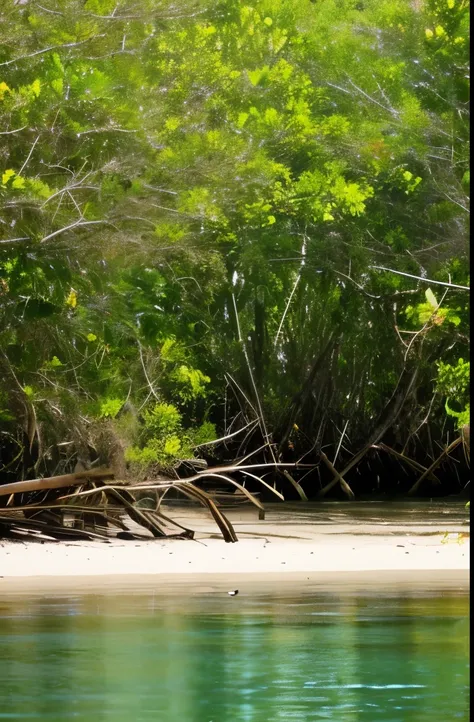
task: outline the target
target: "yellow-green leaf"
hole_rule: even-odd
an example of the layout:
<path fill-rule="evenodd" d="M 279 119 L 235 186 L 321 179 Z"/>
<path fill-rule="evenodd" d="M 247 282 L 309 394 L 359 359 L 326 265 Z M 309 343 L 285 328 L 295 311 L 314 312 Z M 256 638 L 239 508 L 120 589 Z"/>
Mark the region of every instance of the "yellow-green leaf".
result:
<path fill-rule="evenodd" d="M 8 85 L 3 81 L 1 82 L 0 83 L 0 100 L 3 100 L 5 93 L 11 93 L 11 91 Z"/>
<path fill-rule="evenodd" d="M 23 188 L 25 185 L 25 179 L 20 176 L 16 176 L 12 182 L 12 188 L 19 189 Z"/>
<path fill-rule="evenodd" d="M 39 79 L 35 79 L 33 83 L 30 86 L 30 88 L 33 93 L 36 97 L 38 97 L 41 91 L 41 84 Z"/>
<path fill-rule="evenodd" d="M 11 178 L 15 176 L 15 171 L 11 169 L 7 169 L 2 175 L 2 185 L 5 186 Z"/>
<path fill-rule="evenodd" d="M 72 288 L 66 300 L 66 304 L 70 306 L 71 308 L 75 308 L 77 305 L 77 295 L 76 293 Z"/>
<path fill-rule="evenodd" d="M 61 95 L 63 91 L 63 80 L 62 78 L 58 78 L 51 81 L 51 85 L 54 90 L 59 94 L 57 95 Z"/>
<path fill-rule="evenodd" d="M 438 303 L 434 294 L 429 287 L 425 292 L 425 296 L 427 301 L 434 310 L 438 307 Z"/>

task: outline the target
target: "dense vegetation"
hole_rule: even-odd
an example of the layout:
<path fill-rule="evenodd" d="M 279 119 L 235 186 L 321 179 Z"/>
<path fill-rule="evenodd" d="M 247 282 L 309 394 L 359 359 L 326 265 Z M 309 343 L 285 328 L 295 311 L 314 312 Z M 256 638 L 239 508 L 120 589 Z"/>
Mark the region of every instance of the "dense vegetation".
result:
<path fill-rule="evenodd" d="M 0 14 L 0 481 L 71 471 L 77 461 L 113 463 L 117 469 L 142 478 L 171 467 L 187 472 L 180 460 L 213 453 L 221 462 L 261 449 L 259 459 L 319 462 L 324 451 L 341 470 L 352 464 L 348 479 L 354 492 L 409 490 L 417 475 L 381 443 L 427 467 L 469 422 L 468 221 L 469 217 L 468 6 L 467 0 L 232 0 L 40 0 L 2 0 Z M 466 461 L 460 447 L 439 491 L 456 494 L 466 482 Z M 330 464 L 323 464 L 301 483 L 309 498 L 333 478 Z M 275 484 L 294 493 L 288 478 L 278 474 Z M 229 434 L 226 444 L 201 446 Z"/>

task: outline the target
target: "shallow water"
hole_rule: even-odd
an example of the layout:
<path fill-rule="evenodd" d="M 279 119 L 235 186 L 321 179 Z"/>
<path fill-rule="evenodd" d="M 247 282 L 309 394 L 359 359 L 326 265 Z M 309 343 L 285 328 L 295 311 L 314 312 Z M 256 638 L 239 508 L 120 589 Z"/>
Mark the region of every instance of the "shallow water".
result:
<path fill-rule="evenodd" d="M 242 591 L 236 598 L 221 592 L 189 596 L 149 593 L 94 596 L 20 597 L 0 602 L 0 719 L 53 721 L 73 719 L 90 722 L 282 722 L 320 720 L 339 722 L 443 722 L 468 719 L 468 596 L 462 591 L 397 593 L 301 592 L 292 596 L 276 588 L 271 592 Z"/>
<path fill-rule="evenodd" d="M 257 510 L 249 504 L 242 505 L 222 504 L 223 509 L 239 535 L 251 533 L 255 535 L 269 533 L 274 537 L 289 538 L 307 537 L 311 534 L 344 536 L 350 534 L 374 537 L 416 533 L 421 536 L 430 536 L 448 531 L 468 532 L 470 515 L 464 501 L 454 500 L 426 500 L 421 501 L 368 501 L 340 502 L 336 501 L 306 502 L 265 503 L 265 521 L 257 521 L 258 515 Z M 191 504 L 185 505 L 180 500 L 180 504 L 169 504 L 166 508 L 170 517 L 201 531 L 216 532 L 215 525 L 205 510 Z"/>

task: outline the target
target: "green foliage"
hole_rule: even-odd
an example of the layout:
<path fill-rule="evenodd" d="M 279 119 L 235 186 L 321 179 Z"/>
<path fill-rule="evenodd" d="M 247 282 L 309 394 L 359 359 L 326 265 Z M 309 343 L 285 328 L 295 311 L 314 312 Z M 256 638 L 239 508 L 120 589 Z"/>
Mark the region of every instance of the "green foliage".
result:
<path fill-rule="evenodd" d="M 114 398 L 106 398 L 100 402 L 99 418 L 115 418 L 124 404 L 123 400 Z"/>
<path fill-rule="evenodd" d="M 456 364 L 451 364 L 440 362 L 437 365 L 438 369 L 437 382 L 437 391 L 445 397 L 447 397 L 445 403 L 445 409 L 448 416 L 455 418 L 459 428 L 470 424 L 470 404 L 469 400 L 470 382 L 470 362 L 459 357 Z M 461 407 L 461 410 L 456 410 L 451 407 L 452 402 Z"/>
<path fill-rule="evenodd" d="M 249 365 L 271 430 L 282 430 L 291 400 L 297 396 L 331 335 L 340 340 L 314 377 L 309 400 L 298 422 L 310 439 L 342 417 L 351 419 L 352 437 L 367 433 L 388 403 L 407 364 L 418 366 L 416 402 L 406 416 L 422 422 L 435 386 L 451 407 L 467 408 L 457 360 L 468 355 L 469 323 L 464 293 L 382 271 L 376 265 L 445 283 L 469 285 L 468 242 L 469 168 L 468 3 L 463 0 L 412 2 L 408 0 L 323 0 L 317 3 L 258 0 L 248 5 L 229 0 L 216 4 L 162 3 L 158 14 L 155 0 L 50 0 L 46 3 L 3 1 L 0 10 L 0 217 L 0 329 L 2 410 L 22 409 L 22 387 L 41 418 L 45 449 L 91 419 L 113 419 L 118 426 L 125 398 L 143 414 L 127 456 L 135 462 L 167 465 L 216 433 L 207 416 L 220 427 L 226 371 L 256 404 Z M 238 340 L 233 294 L 249 364 Z M 434 420 L 444 419 L 444 402 L 429 408 Z M 438 379 L 433 382 L 435 358 L 440 362 Z M 18 429 L 28 426 L 18 411 Z"/>
<path fill-rule="evenodd" d="M 204 425 L 199 428 L 193 433 L 183 429 L 182 416 L 177 408 L 171 404 L 159 403 L 144 411 L 142 424 L 139 430 L 139 443 L 126 448 L 125 456 L 126 460 L 143 468 L 151 466 L 166 467 L 173 465 L 180 458 L 191 458 L 193 454 L 193 446 L 196 445 L 195 438 L 208 440 L 208 435 L 215 430 L 212 424 Z"/>
<path fill-rule="evenodd" d="M 14 421 L 14 416 L 11 412 L 8 406 L 9 399 L 7 394 L 3 392 L 0 392 L 0 420 L 3 424 L 7 424 L 10 422 Z"/>
<path fill-rule="evenodd" d="M 439 393 L 450 397 L 460 401 L 469 395 L 470 375 L 470 362 L 459 357 L 456 364 L 451 364 L 440 361 L 437 365 L 438 369 L 437 384 L 437 389 Z"/>
<path fill-rule="evenodd" d="M 46 370 L 52 370 L 56 368 L 61 367 L 63 366 L 62 362 L 59 360 L 57 356 L 53 356 L 51 360 L 45 361 L 43 368 Z"/>
<path fill-rule="evenodd" d="M 449 407 L 447 400 L 445 406 L 446 412 L 449 416 L 454 417 L 457 421 L 457 425 L 459 429 L 466 425 L 470 425 L 470 404 L 468 403 L 462 411 L 457 411 Z"/>
<path fill-rule="evenodd" d="M 205 444 L 216 439 L 217 437 L 217 432 L 215 424 L 206 420 L 202 425 L 193 430 L 193 437 L 192 435 L 193 446 L 197 446 Z"/>
<path fill-rule="evenodd" d="M 460 311 L 461 308 L 454 309 L 441 306 L 432 290 L 429 287 L 425 292 L 426 302 L 420 303 L 415 306 L 410 305 L 406 307 L 405 312 L 407 318 L 424 325 L 431 323 L 438 326 L 442 324 L 446 321 L 458 326 L 461 322 L 461 318 L 456 311 Z"/>
<path fill-rule="evenodd" d="M 30 385 L 27 385 L 23 387 L 23 391 L 26 397 L 31 400 L 32 399 L 33 399 L 35 395 L 35 391 L 34 390 Z"/>
<path fill-rule="evenodd" d="M 170 404 L 158 403 L 144 412 L 144 426 L 143 437 L 147 440 L 154 437 L 166 437 L 171 436 L 181 428 L 181 415 L 177 408 Z"/>
<path fill-rule="evenodd" d="M 177 408 L 170 404 L 158 403 L 143 412 L 143 423 L 139 433 L 139 445 L 130 447 L 126 450 L 125 457 L 127 461 L 137 464 L 142 467 L 153 465 L 164 467 L 172 465 L 179 457 L 181 453 L 186 451 L 186 444 L 182 429 L 182 417 Z"/>
<path fill-rule="evenodd" d="M 184 401 L 190 401 L 199 397 L 204 397 L 206 394 L 206 385 L 211 381 L 210 377 L 205 375 L 198 369 L 194 369 L 182 364 L 171 373 L 170 378 L 177 383 L 177 395 Z"/>
<path fill-rule="evenodd" d="M 192 458 L 194 454 L 194 448 L 216 438 L 216 430 L 215 425 L 207 421 L 195 428 L 184 429 L 182 415 L 176 407 L 171 404 L 163 403 L 157 403 L 144 411 L 143 419 L 138 431 L 138 444 L 131 445 L 126 449 L 125 457 L 128 462 L 137 465 L 143 469 L 151 466 L 166 467 L 172 466 L 181 458 Z"/>

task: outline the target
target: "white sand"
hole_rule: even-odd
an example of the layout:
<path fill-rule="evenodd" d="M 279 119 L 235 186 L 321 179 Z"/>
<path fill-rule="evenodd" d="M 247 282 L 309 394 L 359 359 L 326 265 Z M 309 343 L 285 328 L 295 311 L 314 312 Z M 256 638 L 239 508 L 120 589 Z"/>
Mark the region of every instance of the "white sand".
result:
<path fill-rule="evenodd" d="M 312 524 L 278 520 L 258 521 L 238 512 L 233 512 L 233 522 L 239 538 L 239 543 L 227 544 L 216 536 L 215 526 L 203 515 L 192 516 L 184 511 L 179 521 L 198 530 L 197 541 L 169 540 L 94 542 L 25 543 L 0 541 L 0 592 L 8 589 L 9 583 L 27 578 L 32 582 L 54 578 L 69 579 L 83 577 L 94 578 L 98 584 L 113 577 L 159 576 L 168 580 L 178 575 L 198 575 L 229 580 L 235 575 L 253 575 L 257 578 L 283 576 L 306 579 L 329 574 L 343 574 L 389 572 L 414 579 L 418 570 L 440 579 L 453 573 L 467 585 L 469 565 L 469 537 L 459 539 L 458 532 L 469 532 L 465 525 L 445 525 L 439 528 L 391 524 Z M 448 543 L 442 536 L 449 530 Z"/>

